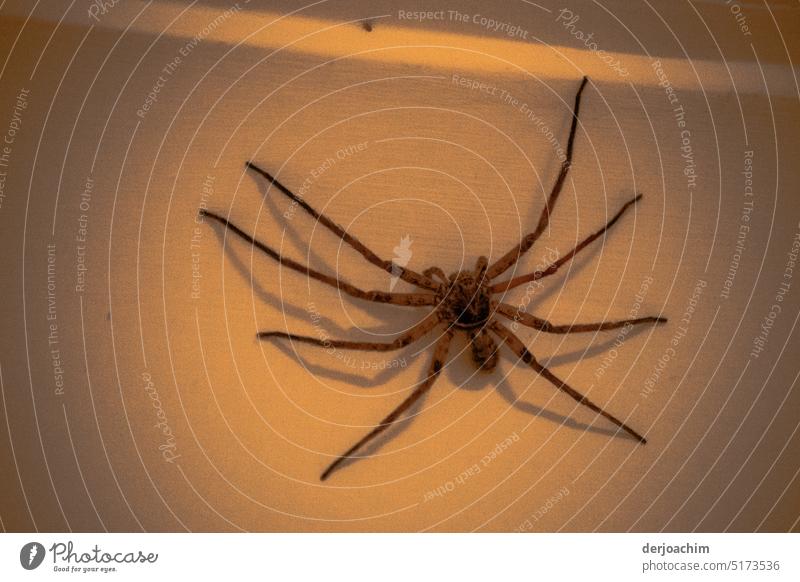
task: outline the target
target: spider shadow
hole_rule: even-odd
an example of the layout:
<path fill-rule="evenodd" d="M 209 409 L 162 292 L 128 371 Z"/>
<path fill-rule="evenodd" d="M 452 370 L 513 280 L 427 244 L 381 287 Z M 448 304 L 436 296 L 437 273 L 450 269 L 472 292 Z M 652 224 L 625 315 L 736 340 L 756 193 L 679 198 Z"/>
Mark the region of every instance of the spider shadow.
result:
<path fill-rule="evenodd" d="M 541 287 L 537 287 L 525 309 L 532 312 L 530 307 L 537 303 L 541 303 L 552 297 L 557 292 L 564 288 L 569 283 L 568 279 L 571 274 L 581 272 L 596 256 L 601 249 L 591 245 L 580 254 L 573 258 L 565 268 L 558 271 L 553 275 L 540 280 Z M 510 279 L 534 271 L 534 267 L 520 267 L 501 278 Z M 517 307 L 514 290 L 502 295 L 502 301 Z M 516 292 L 517 293 L 528 288 L 527 286 L 520 286 Z"/>
<path fill-rule="evenodd" d="M 590 247 L 583 253 L 572 260 L 572 269 L 555 274 L 549 285 L 543 286 L 526 308 L 527 313 L 535 314 L 535 310 L 530 308 L 534 303 L 542 303 L 555 294 L 557 290 L 561 289 L 569 282 L 563 280 L 572 272 L 579 272 L 587 266 L 595 257 L 602 247 Z M 578 349 L 562 354 L 551 356 L 544 364 L 556 366 L 595 357 L 609 350 L 613 345 L 620 330 L 608 330 L 597 333 L 602 337 L 610 334 L 607 339 L 587 349 Z M 647 324 L 635 325 L 625 334 L 625 341 L 637 336 L 653 326 Z M 553 337 L 549 334 L 530 329 L 532 340 L 525 343 L 529 345 L 537 339 L 540 335 Z M 576 334 L 594 338 L 596 336 L 591 332 Z M 504 302 L 516 307 L 515 302 L 504 298 Z M 520 328 L 525 329 L 520 323 Z M 550 319 L 549 314 L 545 318 Z"/>
<path fill-rule="evenodd" d="M 547 368 L 564 364 L 574 363 L 600 355 L 609 351 L 616 341 L 619 330 L 610 330 L 605 332 L 598 332 L 612 334 L 609 338 L 587 349 L 577 349 L 566 353 L 553 355 L 543 362 Z M 498 385 L 498 392 L 510 403 L 520 410 L 534 414 L 538 414 L 538 407 L 525 402 L 519 402 L 519 396 L 508 386 L 504 386 L 502 391 Z M 606 429 L 595 427 L 583 428 L 587 425 L 570 421 L 567 425 L 576 428 L 582 428 L 590 432 L 623 438 L 629 440 L 633 438 L 621 430 L 610 428 Z M 632 327 L 625 337 L 625 342 L 643 333 L 652 327 L 652 324 L 644 324 Z M 553 390 L 558 390 L 553 386 Z M 527 387 L 523 392 L 527 392 Z"/>
<path fill-rule="evenodd" d="M 299 353 L 298 343 L 285 342 L 273 342 L 272 345 L 288 356 L 297 359 L 304 368 L 313 375 L 331 380 L 349 384 L 362 388 L 370 388 L 384 384 L 392 377 L 408 367 L 408 363 L 401 367 L 388 367 L 371 376 L 345 371 L 341 368 L 353 370 L 367 370 L 373 366 L 366 364 L 358 365 L 354 367 L 347 364 L 338 359 L 339 367 L 335 368 L 313 362 Z M 392 352 L 397 355 L 392 360 L 413 360 L 414 358 L 405 354 L 422 353 L 418 348 L 410 346 L 401 351 Z M 302 349 L 314 350 L 324 353 L 324 348 L 303 344 Z M 358 357 L 352 358 L 357 364 Z M 358 353 L 354 349 L 351 353 Z M 383 352 L 368 352 L 372 353 L 385 353 Z M 365 358 L 362 362 L 368 362 Z"/>
<path fill-rule="evenodd" d="M 599 428 L 575 421 L 532 404 L 520 401 L 520 397 L 504 378 L 495 384 L 496 392 L 514 407 L 527 413 L 547 419 L 572 428 L 612 436 L 620 434 L 617 430 Z M 298 353 L 295 347 L 278 343 L 277 347 L 286 353 L 297 357 L 309 371 L 315 374 L 363 387 L 368 387 L 377 383 L 382 383 L 397 372 L 395 368 L 387 368 L 371 378 L 341 372 L 335 369 L 310 363 Z M 300 319 L 308 319 L 308 314 L 302 309 L 293 305 L 285 305 L 277 296 L 266 289 L 256 280 L 251 271 L 231 247 L 229 255 L 236 270 L 245 278 L 249 278 L 256 293 L 262 301 Z M 342 464 L 340 469 L 366 456 L 370 456 L 398 436 L 410 426 L 423 401 L 427 399 L 427 394 L 409 410 L 406 416 L 394 424 L 365 447 L 363 454 L 347 459 Z M 558 364 L 593 356 L 606 350 L 616 338 L 612 337 L 608 342 L 585 350 L 578 350 L 549 359 L 548 364 Z M 462 376 L 461 381 L 455 383 L 461 388 L 468 390 L 480 390 L 493 380 L 492 375 L 470 373 Z M 579 271 L 599 252 L 596 247 L 590 253 L 581 255 L 579 261 L 573 261 L 572 268 Z M 305 244 L 296 230 L 286 226 L 285 231 L 294 242 Z M 558 286 L 554 284 L 544 288 L 538 299 L 545 299 L 553 294 Z M 451 367 L 448 376 L 459 375 L 464 366 L 455 363 Z M 387 333 L 394 332 L 387 323 L 384 328 L 370 330 L 376 333 Z M 347 331 L 331 321 L 327 325 L 337 329 L 337 333 L 346 335 Z M 309 260 L 322 262 L 318 255 L 309 249 Z M 277 203 L 270 199 L 269 204 L 273 213 L 277 212 Z M 637 327 L 627 335 L 636 335 L 644 330 Z M 222 233 L 215 229 L 218 239 L 224 240 Z M 416 350 L 420 353 L 426 350 Z"/>
<path fill-rule="evenodd" d="M 452 376 L 455 383 L 460 389 L 476 392 L 491 387 L 507 402 L 516 409 L 526 413 L 563 426 L 578 430 L 611 436 L 617 434 L 616 430 L 586 424 L 521 399 L 529 389 L 527 388 L 519 395 L 508 382 L 506 375 L 498 377 L 502 372 L 496 370 L 490 373 L 478 371 L 466 361 L 463 365 L 453 366 Z M 538 380 L 546 383 L 555 390 L 544 378 Z"/>
<path fill-rule="evenodd" d="M 521 393 L 516 392 L 508 383 L 504 377 L 495 386 L 497 392 L 503 399 L 516 409 L 532 416 L 544 419 L 571 429 L 613 437 L 618 436 L 629 440 L 633 439 L 621 430 L 594 426 L 584 423 L 548 410 L 547 409 L 521 399 L 528 391 L 530 386 Z M 540 381 L 548 382 L 544 379 L 539 378 Z"/>
<path fill-rule="evenodd" d="M 338 472 L 346 467 L 359 461 L 365 461 L 369 458 L 377 454 L 384 446 L 400 436 L 404 432 L 409 429 L 427 398 L 429 394 L 425 394 L 406 411 L 405 415 L 363 447 L 363 449 L 354 456 L 349 457 L 343 460 L 334 472 Z M 392 454 L 398 451 L 392 451 L 388 454 Z M 380 420 L 376 419 L 376 426 Z M 387 411 L 384 416 L 389 412 Z"/>
<path fill-rule="evenodd" d="M 514 390 L 505 375 L 497 379 L 500 372 L 496 370 L 490 373 L 478 371 L 468 362 L 464 361 L 462 365 L 450 365 L 452 381 L 461 389 L 469 391 L 479 391 L 484 389 L 488 386 L 492 386 L 503 399 L 516 409 L 531 415 L 577 430 L 626 439 L 632 439 L 625 432 L 611 427 L 604 428 L 577 421 L 570 417 L 559 414 L 522 399 L 531 387 L 531 384 L 520 393 Z M 591 354 L 582 350 L 576 350 L 565 354 L 552 357 L 543 363 L 548 367 L 561 364 L 580 361 Z M 608 350 L 615 340 L 615 336 L 592 348 L 591 353 L 602 353 Z M 544 389 L 559 390 L 543 378 L 537 379 L 547 385 Z M 645 330 L 641 328 L 634 328 L 628 335 L 628 338 Z M 469 357 L 467 353 L 461 353 L 461 357 Z M 524 365 L 526 371 L 535 372 Z M 502 351 L 499 355 L 502 358 Z"/>
<path fill-rule="evenodd" d="M 308 266 L 318 270 L 322 270 L 330 267 L 329 263 L 320 256 L 310 245 L 308 240 L 303 238 L 298 229 L 293 226 L 294 217 L 302 215 L 308 220 L 314 222 L 318 225 L 322 223 L 307 214 L 300 206 L 292 206 L 292 218 L 288 218 L 280 211 L 278 198 L 287 200 L 290 205 L 290 200 L 279 193 L 268 194 L 268 190 L 277 191 L 277 187 L 271 187 L 256 175 L 251 175 L 262 196 L 263 203 L 269 210 L 275 220 L 283 225 L 285 237 L 298 248 L 305 249 Z M 392 306 L 372 303 L 370 313 L 374 315 L 376 311 L 381 312 L 392 313 Z M 341 247 L 349 246 L 335 234 L 322 227 L 323 236 L 332 236 Z M 362 311 L 367 311 L 366 302 L 354 301 L 353 306 Z M 365 265 L 369 265 L 370 269 L 387 275 L 385 272 L 364 260 Z M 360 258 L 353 257 L 344 261 L 347 263 L 354 262 Z M 334 273 L 336 277 L 347 279 L 338 271 Z"/>
<path fill-rule="evenodd" d="M 608 330 L 600 332 L 590 332 L 575 334 L 576 335 L 583 335 L 589 338 L 593 338 L 595 333 L 604 335 L 609 333 L 609 337 L 590 347 L 577 349 L 561 354 L 556 354 L 543 361 L 543 364 L 548 367 L 574 363 L 584 360 L 593 358 L 609 351 L 614 344 L 616 340 L 620 330 Z M 656 324 L 640 324 L 632 327 L 625 337 L 626 342 L 652 328 Z M 539 334 L 534 332 L 532 338 L 534 343 Z"/>
<path fill-rule="evenodd" d="M 521 399 L 530 388 L 526 388 L 521 395 L 517 393 L 504 376 L 497 381 L 498 370 L 488 374 L 478 371 L 463 358 L 469 358 L 468 346 L 466 339 L 454 339 L 451 356 L 446 367 L 448 379 L 461 389 L 469 391 L 478 391 L 492 385 L 500 396 L 514 408 L 528 414 L 572 429 L 606 436 L 631 440 L 627 434 L 617 428 L 594 426 L 554 412 Z M 361 453 L 342 462 L 336 471 L 358 461 L 374 455 L 383 447 L 408 429 L 414 421 L 428 395 L 427 394 L 410 408 L 407 414 L 366 446 Z M 561 356 L 566 362 L 570 357 L 574 362 L 582 359 L 582 352 L 577 351 Z M 615 340 L 612 338 L 596 348 L 603 352 Z M 543 378 L 539 378 L 539 382 L 546 382 L 551 390 L 558 390 Z M 380 374 L 372 380 L 379 381 L 390 374 Z M 642 332 L 635 328 L 629 335 Z M 552 357 L 547 364 L 556 361 Z"/>
<path fill-rule="evenodd" d="M 286 342 L 272 342 L 272 347 L 278 349 L 288 356 L 296 359 L 313 375 L 357 386 L 361 388 L 368 388 L 385 383 L 401 369 L 387 367 L 371 377 L 342 371 L 341 367 L 335 368 L 313 363 L 299 352 L 296 343 Z M 310 315 L 302 308 L 282 302 L 280 298 L 265 288 L 253 275 L 251 271 L 230 244 L 225 246 L 229 259 L 237 272 L 246 280 L 250 280 L 256 296 L 263 302 L 299 320 L 308 320 Z M 403 418 L 399 420 L 371 443 L 364 447 L 362 455 L 371 455 L 407 429 L 427 396 L 425 396 L 412 406 Z M 413 360 L 408 354 L 422 354 L 434 346 L 429 339 L 426 345 L 424 337 L 419 341 L 400 351 L 393 351 L 396 359 Z M 346 338 L 352 330 L 344 328 L 336 323 L 326 319 L 325 324 L 326 329 L 333 330 L 333 335 Z M 397 332 L 396 325 L 387 322 L 381 326 L 366 330 L 375 334 L 389 334 Z M 216 228 L 214 230 L 221 243 L 224 241 L 224 232 Z M 342 462 L 341 468 L 359 459 L 359 455 Z M 321 351 L 320 347 L 303 345 L 302 349 Z M 391 310 L 395 314 L 400 314 L 401 310 Z"/>
<path fill-rule="evenodd" d="M 207 222 L 213 229 L 235 270 L 243 279 L 249 281 L 255 294 L 260 301 L 293 318 L 303 321 L 310 321 L 309 311 L 301 307 L 285 302 L 283 298 L 273 293 L 263 286 L 230 243 L 225 244 L 224 227 L 218 227 L 216 223 Z M 345 337 L 350 330 L 326 319 L 326 329 L 332 329 L 335 335 Z M 377 334 L 387 334 L 396 332 L 396 327 L 391 327 L 393 323 L 387 322 L 381 327 L 368 330 Z M 394 306 L 385 306 L 378 304 L 373 305 L 390 309 L 390 313 L 396 315 L 401 313 L 400 309 L 391 309 Z M 360 309 L 365 311 L 365 306 L 359 305 L 360 301 L 351 302 Z M 420 308 L 406 309 L 401 310 L 412 314 Z M 314 281 L 314 283 L 324 287 L 328 286 L 323 283 Z M 330 291 L 335 292 L 333 288 L 329 287 Z M 242 245 L 249 246 L 243 241 Z"/>
<path fill-rule="evenodd" d="M 448 360 L 446 375 L 459 389 L 470 391 L 479 391 L 491 384 L 500 396 L 514 408 L 532 416 L 543 419 L 571 429 L 617 438 L 630 439 L 628 435 L 619 429 L 594 426 L 554 412 L 521 399 L 530 388 L 526 388 L 521 394 L 517 393 L 504 376 L 497 381 L 497 371 L 488 374 L 476 370 L 462 358 L 469 357 L 468 352 L 462 349 L 454 349 L 455 355 Z M 352 464 L 376 455 L 381 449 L 410 428 L 428 397 L 426 393 L 419 401 L 415 402 L 405 415 L 364 447 L 357 455 L 346 459 L 337 468 L 337 472 Z M 294 353 L 313 374 L 317 374 L 365 387 L 381 384 L 397 373 L 397 369 L 386 369 L 371 378 L 366 378 L 307 363 L 294 350 Z M 559 357 L 562 362 L 581 360 L 583 352 L 575 351 Z M 603 352 L 615 340 L 612 338 L 594 349 Z M 375 425 L 392 409 L 388 409 L 375 418 Z M 288 346 L 284 345 L 279 347 L 286 353 L 291 352 Z M 555 358 L 549 358 L 548 365 L 555 362 Z M 558 390 L 554 387 L 547 383 L 549 389 Z M 547 382 L 544 378 L 538 378 L 539 382 Z M 424 353 L 426 349 L 420 349 L 418 353 Z M 630 334 L 642 332 L 637 329 Z"/>
<path fill-rule="evenodd" d="M 251 172 L 246 172 L 252 178 L 262 197 L 263 206 L 267 207 L 275 220 L 282 225 L 284 234 L 297 248 L 305 249 L 309 265 L 313 268 L 327 264 L 310 245 L 310 241 L 302 238 L 299 232 L 292 224 L 295 217 L 302 215 L 312 222 L 316 220 L 282 193 L 276 187 L 266 183 L 264 178 Z M 278 198 L 286 203 L 289 209 L 282 213 L 278 205 Z M 287 217 L 285 213 L 291 213 L 291 217 Z M 329 233 L 337 238 L 335 234 Z"/>

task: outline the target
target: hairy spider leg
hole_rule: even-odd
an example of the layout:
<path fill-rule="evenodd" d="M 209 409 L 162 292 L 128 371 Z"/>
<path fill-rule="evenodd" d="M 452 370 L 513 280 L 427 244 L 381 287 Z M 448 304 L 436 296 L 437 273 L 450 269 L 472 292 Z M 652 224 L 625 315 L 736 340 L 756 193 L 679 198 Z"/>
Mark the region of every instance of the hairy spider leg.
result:
<path fill-rule="evenodd" d="M 565 159 L 562 162 L 557 179 L 541 213 L 539 221 L 535 230 L 524 237 L 517 246 L 513 248 L 489 267 L 486 273 L 487 279 L 492 280 L 504 272 L 518 261 L 521 256 L 529 250 L 547 227 L 549 223 L 549 219 L 561 191 L 572 162 L 574 142 L 577 127 L 581 96 L 588 79 L 584 76 L 575 97 L 572 115 L 572 119 Z"/>
<path fill-rule="evenodd" d="M 213 219 L 282 265 L 336 288 L 354 297 L 374 302 L 408 306 L 434 305 L 436 301 L 434 294 L 424 293 L 389 293 L 375 290 L 365 291 L 347 282 L 317 271 L 293 260 L 282 256 L 276 251 L 246 233 L 227 219 L 207 210 L 201 209 L 199 215 Z"/>
<path fill-rule="evenodd" d="M 537 361 L 531 352 L 527 349 L 522 341 L 506 327 L 497 321 L 492 321 L 490 328 L 520 359 L 549 381 L 560 390 L 566 393 L 579 403 L 598 413 L 634 437 L 642 444 L 646 444 L 646 439 L 633 429 L 601 408 L 579 392 L 565 383 Z"/>
<path fill-rule="evenodd" d="M 363 256 L 367 261 L 394 276 L 398 276 L 405 281 L 419 287 L 431 290 L 436 290 L 441 286 L 427 276 L 392 262 L 382 259 L 354 236 L 350 235 L 340 226 L 323 214 L 312 207 L 302 198 L 295 194 L 269 173 L 252 162 L 248 161 L 245 164 L 246 168 L 251 169 L 259 174 L 286 196 L 296 203 L 311 216 L 316 219 L 341 239 Z"/>
<path fill-rule="evenodd" d="M 418 340 L 435 327 L 440 321 L 438 311 L 433 311 L 430 315 L 413 326 L 405 333 L 391 342 L 366 342 L 322 339 L 315 337 L 298 335 L 279 331 L 263 331 L 258 333 L 257 337 L 263 340 L 271 338 L 284 339 L 301 342 L 323 347 L 331 347 L 352 350 L 375 351 L 389 351 L 401 349 Z"/>
<path fill-rule="evenodd" d="M 582 250 L 595 240 L 605 233 L 622 217 L 625 212 L 642 198 L 643 194 L 638 194 L 637 196 L 625 203 L 622 207 L 606 225 L 582 241 L 568 253 L 557 260 L 543 270 L 524 275 L 508 280 L 495 283 L 489 287 L 492 293 L 503 292 L 514 288 L 520 285 L 546 277 L 555 274 L 558 269 L 577 255 Z"/>
<path fill-rule="evenodd" d="M 399 418 L 406 411 L 425 394 L 430 390 L 443 368 L 453 334 L 453 330 L 448 328 L 439 339 L 434 349 L 434 353 L 427 377 L 422 381 L 406 399 L 379 423 L 376 427 L 339 457 L 321 474 L 320 480 L 325 481 L 333 471 L 365 445 L 393 425 Z"/>
<path fill-rule="evenodd" d="M 554 325 L 548 321 L 519 310 L 508 304 L 500 303 L 497 308 L 498 312 L 509 319 L 519 322 L 526 326 L 546 333 L 561 334 L 611 330 L 630 325 L 634 325 L 646 323 L 666 323 L 668 319 L 661 317 L 647 317 L 614 321 L 607 321 L 595 323 L 577 323 L 562 325 Z"/>

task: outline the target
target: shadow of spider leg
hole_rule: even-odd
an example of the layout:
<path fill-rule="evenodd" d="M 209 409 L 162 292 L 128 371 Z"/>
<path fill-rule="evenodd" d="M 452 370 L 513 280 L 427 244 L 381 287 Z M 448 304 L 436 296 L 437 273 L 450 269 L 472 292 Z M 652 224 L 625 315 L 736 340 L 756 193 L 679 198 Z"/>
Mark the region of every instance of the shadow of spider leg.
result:
<path fill-rule="evenodd" d="M 584 76 L 576 94 L 573 108 L 571 125 L 565 158 L 562 162 L 557 179 L 541 213 L 539 221 L 535 230 L 524 237 L 519 244 L 509 251 L 489 267 L 486 272 L 486 278 L 490 280 L 496 278 L 517 262 L 521 256 L 529 250 L 547 227 L 549 223 L 550 216 L 561 191 L 572 162 L 573 151 L 582 92 L 588 80 Z"/>
<path fill-rule="evenodd" d="M 652 316 L 633 319 L 580 324 L 576 323 L 564 325 L 555 325 L 545 320 L 519 310 L 508 304 L 500 303 L 496 310 L 510 320 L 518 321 L 524 325 L 546 333 L 561 334 L 611 330 L 626 326 L 647 323 L 663 323 L 668 322 L 666 318 Z"/>
<path fill-rule="evenodd" d="M 320 480 L 325 481 L 346 459 L 354 458 L 354 453 L 392 426 L 400 417 L 406 411 L 425 394 L 430 390 L 443 368 L 453 334 L 452 329 L 446 329 L 435 345 L 433 357 L 427 376 L 401 404 L 388 415 L 371 431 L 336 459 L 320 476 Z"/>
<path fill-rule="evenodd" d="M 266 331 L 258 332 L 257 337 L 263 340 L 273 338 L 302 342 L 324 347 L 331 347 L 351 350 L 374 351 L 389 351 L 401 349 L 419 339 L 434 328 L 440 321 L 437 311 L 433 311 L 430 315 L 419 322 L 398 338 L 391 342 L 370 342 L 322 339 L 315 337 L 298 335 L 279 331 Z"/>
<path fill-rule="evenodd" d="M 523 362 L 529 365 L 540 375 L 547 379 L 560 390 L 566 393 L 579 403 L 598 413 L 634 437 L 642 444 L 646 444 L 646 439 L 633 429 L 594 403 L 586 397 L 557 377 L 545 367 L 539 363 L 518 337 L 506 327 L 497 321 L 491 321 L 490 328 Z"/>
<path fill-rule="evenodd" d="M 365 291 L 341 279 L 319 272 L 293 260 L 282 256 L 276 251 L 263 243 L 252 237 L 227 219 L 208 210 L 200 210 L 200 215 L 216 221 L 232 232 L 282 265 L 342 291 L 354 297 L 375 302 L 406 306 L 427 306 L 436 304 L 436 296 L 431 293 L 389 293 L 375 290 Z"/>
<path fill-rule="evenodd" d="M 245 166 L 259 174 L 310 215 L 358 252 L 369 262 L 394 276 L 398 276 L 405 281 L 422 288 L 436 291 L 440 285 L 431 280 L 427 274 L 422 274 L 392 262 L 382 259 L 359 240 L 345 231 L 342 227 L 312 207 L 303 199 L 295 194 L 269 173 L 252 162 L 248 161 Z"/>

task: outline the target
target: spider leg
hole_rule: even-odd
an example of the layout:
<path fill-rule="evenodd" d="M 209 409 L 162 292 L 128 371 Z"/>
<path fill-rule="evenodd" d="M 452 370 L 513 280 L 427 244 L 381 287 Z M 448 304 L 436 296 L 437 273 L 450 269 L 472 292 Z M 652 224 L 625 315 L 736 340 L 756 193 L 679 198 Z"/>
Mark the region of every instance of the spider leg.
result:
<path fill-rule="evenodd" d="M 364 342 L 340 340 L 331 340 L 276 331 L 262 331 L 256 335 L 260 339 L 278 338 L 307 343 L 327 348 L 331 347 L 352 350 L 377 351 L 389 351 L 401 349 L 424 336 L 440 322 L 438 314 L 435 310 L 432 314 L 415 325 L 404 334 L 391 342 Z"/>
<path fill-rule="evenodd" d="M 347 282 L 332 276 L 327 275 L 295 261 L 282 256 L 276 251 L 249 235 L 227 219 L 207 210 L 201 209 L 200 215 L 215 220 L 240 237 L 282 265 L 336 288 L 354 297 L 375 302 L 409 306 L 434 305 L 436 301 L 435 295 L 427 293 L 389 293 L 375 290 L 365 291 Z"/>
<path fill-rule="evenodd" d="M 486 273 L 487 280 L 494 279 L 516 263 L 521 256 L 530 249 L 549 224 L 550 215 L 562 189 L 572 161 L 573 149 L 578 119 L 581 96 L 588 79 L 584 76 L 575 97 L 570 130 L 565 158 L 562 162 L 557 179 L 549 195 L 535 230 L 524 237 L 519 244 L 509 251 L 489 267 Z"/>
<path fill-rule="evenodd" d="M 421 274 L 390 261 L 383 260 L 355 237 L 346 232 L 342 227 L 312 207 L 302 198 L 295 194 L 270 174 L 252 162 L 245 162 L 246 167 L 258 173 L 285 195 L 302 208 L 310 215 L 319 221 L 332 232 L 358 252 L 369 262 L 394 276 L 398 276 L 405 281 L 419 287 L 431 290 L 438 290 L 439 284 L 431 280 L 428 276 Z"/>
<path fill-rule="evenodd" d="M 490 291 L 493 293 L 503 292 L 511 289 L 528 282 L 534 281 L 553 274 L 564 264 L 569 261 L 592 242 L 604 234 L 622 217 L 624 213 L 642 198 L 642 194 L 638 194 L 637 196 L 625 203 L 606 225 L 582 241 L 568 253 L 554 262 L 542 271 L 535 271 L 532 273 L 496 283 L 490 286 Z"/>
<path fill-rule="evenodd" d="M 646 444 L 646 439 L 633 429 L 595 404 L 585 396 L 565 383 L 537 361 L 533 355 L 525 346 L 519 338 L 503 325 L 496 321 L 491 321 L 491 329 L 520 359 L 532 367 L 535 371 L 548 380 L 560 390 L 566 393 L 579 403 L 598 413 L 634 437 L 642 444 Z"/>
<path fill-rule="evenodd" d="M 581 332 L 601 331 L 615 329 L 630 325 L 646 323 L 665 323 L 668 319 L 660 317 L 647 317 L 623 320 L 581 324 L 555 325 L 547 321 L 517 309 L 508 304 L 500 303 L 497 308 L 498 312 L 511 320 L 520 322 L 524 325 L 546 333 L 563 334 Z"/>
<path fill-rule="evenodd" d="M 404 401 L 380 422 L 376 427 L 339 457 L 321 474 L 320 481 L 326 480 L 337 467 L 365 445 L 394 424 L 402 414 L 406 411 L 420 398 L 429 391 L 438 377 L 444 364 L 453 334 L 452 329 L 447 329 L 437 343 L 434 349 L 434 353 L 430 368 L 427 376 Z"/>

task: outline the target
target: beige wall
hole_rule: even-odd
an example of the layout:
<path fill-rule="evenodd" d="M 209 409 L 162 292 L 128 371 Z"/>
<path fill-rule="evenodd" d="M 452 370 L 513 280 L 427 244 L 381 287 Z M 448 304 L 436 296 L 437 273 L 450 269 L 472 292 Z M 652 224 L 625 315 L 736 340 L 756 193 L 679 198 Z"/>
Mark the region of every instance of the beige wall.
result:
<path fill-rule="evenodd" d="M 580 18 L 569 27 L 557 18 L 564 5 L 455 3 L 469 21 L 400 19 L 398 10 L 420 10 L 416 4 L 329 2 L 273 22 L 291 9 L 286 2 L 223 13 L 229 6 L 216 1 L 182 12 L 183 5 L 122 2 L 91 19 L 85 2 L 63 17 L 61 3 L 45 3 L 29 19 L 25 2 L 0 10 L 0 45 L 6 57 L 0 84 L 0 133 L 12 135 L 0 209 L 3 272 L 2 401 L 0 518 L 7 530 L 471 530 L 510 531 L 797 530 L 800 511 L 797 364 L 798 274 L 785 278 L 788 254 L 800 230 L 797 10 L 788 3 L 741 3 L 748 30 L 723 1 L 684 6 L 610 3 L 608 13 L 581 1 L 569 7 Z M 534 293 L 528 311 L 560 323 L 626 318 L 646 286 L 639 315 L 666 315 L 669 325 L 632 331 L 615 352 L 616 333 L 558 336 L 520 332 L 534 353 L 560 375 L 648 436 L 646 447 L 623 437 L 509 356 L 492 375 L 475 374 L 464 340 L 456 341 L 443 376 L 410 421 L 381 441 L 374 457 L 353 463 L 320 485 L 320 471 L 396 405 L 425 373 L 435 334 L 394 355 L 353 353 L 346 361 L 309 346 L 280 347 L 255 341 L 256 330 L 280 329 L 352 339 L 399 333 L 420 318 L 425 310 L 376 306 L 348 298 L 275 264 L 195 218 L 204 203 L 292 257 L 369 288 L 388 290 L 391 281 L 299 211 L 286 220 L 287 202 L 276 196 L 264 203 L 262 183 L 243 173 L 243 161 L 256 160 L 306 197 L 386 258 L 410 235 L 410 267 L 471 268 L 479 254 L 497 258 L 534 226 L 559 166 L 553 148 L 566 142 L 571 102 L 582 73 L 592 79 L 584 94 L 573 169 L 547 234 L 516 274 L 542 265 L 550 249 L 563 253 L 600 226 L 637 191 L 645 199 L 604 238 Z M 783 282 L 791 283 L 761 353 L 750 355 Z M 725 291 L 742 224 L 749 227 L 729 293 Z M 476 13 L 519 28 L 516 38 L 486 27 Z M 587 49 L 574 32 L 593 33 L 604 55 Z M 163 84 L 148 111 L 142 110 L 161 75 Z M 485 83 L 483 90 L 466 88 L 458 79 Z M 522 288 L 506 299 L 516 305 L 526 296 Z M 753 197 L 744 192 L 750 162 Z M 625 76 L 601 59 L 618 59 Z M 372 31 L 348 21 L 369 18 Z"/>

